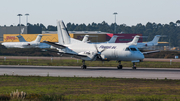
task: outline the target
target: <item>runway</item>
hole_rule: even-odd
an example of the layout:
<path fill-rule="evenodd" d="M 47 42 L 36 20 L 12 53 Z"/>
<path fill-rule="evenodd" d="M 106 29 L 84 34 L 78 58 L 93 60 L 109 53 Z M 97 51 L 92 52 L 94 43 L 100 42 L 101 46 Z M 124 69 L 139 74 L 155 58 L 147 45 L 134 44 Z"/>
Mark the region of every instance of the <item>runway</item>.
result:
<path fill-rule="evenodd" d="M 0 65 L 0 75 L 4 75 L 4 74 L 8 75 L 12 75 L 31 76 L 52 76 L 59 77 L 57 76 L 64 77 L 106 77 L 125 78 L 135 78 L 154 79 L 166 79 L 164 78 L 171 79 L 180 79 L 180 69 L 170 68 L 138 68 L 135 70 L 131 70 L 133 69 L 129 67 L 125 67 L 121 70 L 119 70 L 115 67 L 89 67 L 86 69 L 81 69 L 80 66 L 22 66 L 16 65 L 12 66 L 8 65 Z"/>

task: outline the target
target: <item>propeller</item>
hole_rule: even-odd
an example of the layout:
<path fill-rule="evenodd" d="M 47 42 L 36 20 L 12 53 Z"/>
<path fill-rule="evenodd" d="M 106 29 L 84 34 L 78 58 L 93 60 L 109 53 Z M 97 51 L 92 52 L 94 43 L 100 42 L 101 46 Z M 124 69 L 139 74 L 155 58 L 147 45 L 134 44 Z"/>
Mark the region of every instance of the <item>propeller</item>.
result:
<path fill-rule="evenodd" d="M 93 45 L 95 46 L 97 53 L 95 55 L 95 60 L 97 57 L 102 60 L 101 53 L 105 51 L 107 48 L 102 49 L 104 50 L 99 51 L 96 44 Z"/>

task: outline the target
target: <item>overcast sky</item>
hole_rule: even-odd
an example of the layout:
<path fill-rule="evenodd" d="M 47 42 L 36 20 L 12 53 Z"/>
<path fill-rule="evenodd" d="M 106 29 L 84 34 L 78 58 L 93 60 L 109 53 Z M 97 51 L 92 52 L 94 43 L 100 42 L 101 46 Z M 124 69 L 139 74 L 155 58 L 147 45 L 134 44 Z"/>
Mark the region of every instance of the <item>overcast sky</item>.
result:
<path fill-rule="evenodd" d="M 21 18 L 21 22 L 22 24 L 26 24 L 26 18 L 25 14 L 27 13 L 31 15 L 28 16 L 29 23 L 34 24 L 41 23 L 45 25 L 45 26 L 49 25 L 53 25 L 56 26 L 56 20 L 63 20 L 66 24 L 69 22 L 77 24 L 78 23 L 79 24 L 83 23 L 88 24 L 93 22 L 97 23 L 101 23 L 103 21 L 108 22 L 106 23 L 110 24 L 114 22 L 114 17 L 113 13 L 116 12 L 118 13 L 116 17 L 118 17 L 116 21 L 118 25 L 123 24 L 125 24 L 129 26 L 135 25 L 141 22 L 144 26 L 147 22 L 152 22 L 164 24 L 169 24 L 169 22 L 175 22 L 180 19 L 180 0 L 0 0 L 0 24 L 1 26 L 5 25 L 9 26 L 10 25 L 17 25 L 19 22 L 19 18 L 16 14 L 24 14 Z"/>

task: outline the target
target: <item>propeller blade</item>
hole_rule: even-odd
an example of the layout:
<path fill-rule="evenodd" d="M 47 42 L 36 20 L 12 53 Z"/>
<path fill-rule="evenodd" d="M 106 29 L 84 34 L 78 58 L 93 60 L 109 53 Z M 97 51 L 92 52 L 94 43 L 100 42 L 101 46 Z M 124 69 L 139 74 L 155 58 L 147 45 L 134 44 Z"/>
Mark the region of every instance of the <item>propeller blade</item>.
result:
<path fill-rule="evenodd" d="M 101 52 L 101 53 L 105 51 L 107 48 L 104 48 Z"/>
<path fill-rule="evenodd" d="M 99 53 L 98 49 L 96 44 L 94 44 L 94 45 L 96 49 L 97 53 Z"/>
<path fill-rule="evenodd" d="M 99 51 L 96 44 L 94 44 L 95 47 L 97 52 L 94 56 L 94 59 L 98 58 L 97 57 L 102 60 L 103 60 L 101 56 L 101 53 L 105 51 L 107 48 L 102 49 L 104 50 Z"/>

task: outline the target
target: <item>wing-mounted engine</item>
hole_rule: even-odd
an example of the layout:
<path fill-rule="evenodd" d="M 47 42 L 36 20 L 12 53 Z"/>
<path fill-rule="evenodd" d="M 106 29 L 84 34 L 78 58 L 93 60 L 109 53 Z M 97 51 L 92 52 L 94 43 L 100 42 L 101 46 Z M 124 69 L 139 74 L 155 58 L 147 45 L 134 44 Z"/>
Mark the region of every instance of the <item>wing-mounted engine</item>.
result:
<path fill-rule="evenodd" d="M 78 55 L 83 55 L 88 57 L 82 57 L 83 60 L 96 61 L 96 60 L 103 61 L 107 61 L 107 59 L 104 54 L 103 56 L 102 53 L 103 52 L 107 49 L 105 47 L 103 50 L 99 51 L 96 45 L 97 44 L 94 45 L 96 50 L 94 51 L 87 51 L 78 53 Z"/>
<path fill-rule="evenodd" d="M 105 47 L 103 50 L 99 51 L 96 45 L 97 44 L 94 45 L 96 50 L 94 51 L 90 51 L 80 52 L 79 55 L 84 55 L 88 56 L 85 58 L 81 58 L 84 60 L 95 61 L 96 60 L 103 61 L 107 61 L 107 59 L 104 54 L 103 56 L 102 54 L 106 49 Z"/>
<path fill-rule="evenodd" d="M 154 46 L 154 43 L 148 43 L 145 45 L 149 47 L 150 46 Z"/>
<path fill-rule="evenodd" d="M 95 52 L 91 51 L 86 51 L 78 53 L 78 55 L 83 55 L 88 57 L 82 57 L 83 60 L 94 61 L 95 59 L 94 58 Z"/>

